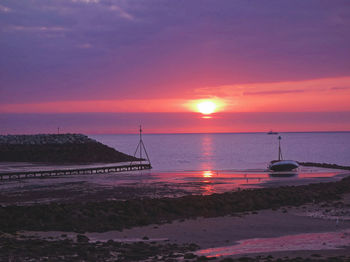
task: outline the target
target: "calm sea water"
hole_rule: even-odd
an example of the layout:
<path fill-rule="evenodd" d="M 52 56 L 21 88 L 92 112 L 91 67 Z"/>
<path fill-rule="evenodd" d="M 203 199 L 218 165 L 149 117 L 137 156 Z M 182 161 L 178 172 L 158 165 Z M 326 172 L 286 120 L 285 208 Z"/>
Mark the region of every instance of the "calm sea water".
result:
<path fill-rule="evenodd" d="M 270 161 L 277 158 L 278 154 L 278 136 L 282 137 L 281 143 L 284 159 L 289 159 L 301 161 L 333 163 L 341 165 L 350 165 L 350 132 L 333 132 L 328 133 L 280 133 L 279 135 L 268 135 L 265 133 L 253 133 L 239 134 L 235 133 L 215 134 L 143 134 L 143 140 L 151 160 L 154 171 L 191 171 L 214 170 L 256 170 L 265 169 Z M 131 134 L 119 135 L 88 135 L 91 137 L 122 152 L 133 155 L 139 140 L 139 136 Z"/>
<path fill-rule="evenodd" d="M 301 167 L 296 174 L 289 176 L 277 177 L 266 171 L 268 165 L 271 160 L 277 158 L 278 152 L 278 136 L 261 133 L 251 133 L 247 134 L 144 134 L 143 139 L 154 169 L 138 171 L 92 175 L 78 175 L 64 176 L 53 179 L 30 179 L 9 181 L 0 184 L 1 192 L 20 192 L 28 190 L 49 190 L 56 189 L 81 191 L 83 195 L 88 185 L 89 191 L 104 192 L 104 188 L 123 187 L 131 191 L 130 196 L 118 196 L 117 199 L 126 199 L 130 197 L 150 197 L 179 196 L 189 194 L 205 194 L 220 193 L 241 188 L 252 188 L 285 185 L 297 185 L 317 182 L 337 181 L 350 172 L 309 167 Z M 333 163 L 341 165 L 350 165 L 350 132 L 348 133 L 281 133 L 282 139 L 282 147 L 284 158 L 303 161 Z M 136 135 L 91 135 L 89 136 L 120 151 L 133 155 L 140 138 Z M 6 171 L 27 170 L 48 168 L 55 169 L 62 167 L 44 165 L 29 163 L 4 163 L 0 168 Z M 77 168 L 77 166 L 65 166 L 65 168 Z M 43 201 L 41 198 L 34 201 Z"/>

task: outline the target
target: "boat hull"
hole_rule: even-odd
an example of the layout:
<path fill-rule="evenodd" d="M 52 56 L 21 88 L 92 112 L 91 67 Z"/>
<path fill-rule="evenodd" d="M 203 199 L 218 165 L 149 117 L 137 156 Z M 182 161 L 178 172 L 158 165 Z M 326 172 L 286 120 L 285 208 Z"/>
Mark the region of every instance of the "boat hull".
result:
<path fill-rule="evenodd" d="M 269 168 L 270 170 L 279 172 L 284 171 L 291 171 L 299 167 L 299 164 L 297 162 L 290 160 L 282 160 L 270 164 Z"/>
<path fill-rule="evenodd" d="M 277 135 L 279 133 L 277 132 L 273 132 L 271 131 L 266 134 L 271 135 Z"/>
<path fill-rule="evenodd" d="M 269 176 L 274 177 L 292 177 L 298 175 L 297 172 L 293 171 L 271 171 L 270 173 L 269 171 Z"/>

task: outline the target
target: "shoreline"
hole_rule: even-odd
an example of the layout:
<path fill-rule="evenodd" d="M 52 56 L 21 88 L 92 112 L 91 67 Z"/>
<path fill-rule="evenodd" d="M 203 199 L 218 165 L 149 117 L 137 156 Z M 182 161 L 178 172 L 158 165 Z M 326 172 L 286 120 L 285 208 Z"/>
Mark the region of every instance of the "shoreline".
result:
<path fill-rule="evenodd" d="M 206 261 L 212 257 L 219 261 L 242 261 L 243 257 L 247 261 L 282 261 L 311 261 L 338 257 L 338 261 L 344 261 L 344 256 L 349 255 L 350 247 L 350 219 L 343 220 L 338 224 L 332 219 L 311 217 L 306 214 L 310 208 L 325 209 L 325 204 L 331 206 L 339 206 L 340 200 L 303 205 L 298 207 L 283 207 L 277 210 L 261 210 L 257 212 L 246 212 L 231 216 L 224 216 L 212 218 L 201 218 L 180 220 L 160 225 L 156 224 L 117 231 L 75 233 L 71 232 L 47 231 L 22 231 L 13 236 L 0 234 L 0 240 L 15 238 L 20 242 L 14 244 L 19 246 L 25 243 L 30 246 L 37 241 L 41 241 L 42 245 L 53 246 L 69 245 L 69 250 L 78 250 L 83 247 L 75 247 L 81 243 L 96 249 L 93 254 L 98 254 L 99 247 L 110 246 L 109 251 L 105 255 L 104 259 L 112 254 L 120 252 L 120 247 L 124 251 L 123 256 L 118 257 L 118 261 L 130 261 L 129 258 L 136 255 L 140 260 L 163 261 L 167 258 L 175 258 L 179 261 Z M 346 208 L 350 213 L 350 193 L 344 195 L 342 208 Z M 63 248 L 59 251 L 64 254 L 66 252 Z M 96 259 L 94 261 L 104 261 Z"/>
<path fill-rule="evenodd" d="M 241 212 L 255 211 L 270 208 L 274 209 L 284 206 L 297 206 L 311 202 L 317 202 L 340 199 L 341 195 L 350 192 L 350 176 L 339 181 L 296 186 L 287 186 L 253 189 L 239 190 L 220 194 L 204 195 L 189 195 L 176 198 L 165 197 L 161 198 L 136 198 L 122 201 L 101 199 L 100 201 L 84 201 L 68 203 L 55 202 L 47 204 L 38 204 L 22 206 L 1 206 L 0 211 L 0 230 L 5 231 L 29 230 L 33 229 L 38 230 L 61 230 L 68 231 L 73 230 L 85 231 L 89 230 L 101 232 L 113 229 L 119 230 L 131 227 L 197 217 L 215 217 L 235 214 Z M 62 217 L 61 211 L 66 214 Z M 40 224 L 36 223 L 39 218 Z"/>
<path fill-rule="evenodd" d="M 45 186 L 41 190 L 39 184 L 30 186 L 30 181 L 14 183 L 23 188 L 18 194 L 23 198 L 20 202 L 36 195 L 42 199 L 55 196 L 46 204 L 29 202 L 25 205 L 0 205 L 0 248 L 6 260 L 15 255 L 1 247 L 11 245 L 21 259 L 29 255 L 19 250 L 28 250 L 31 258 L 49 257 L 60 261 L 58 257 L 72 258 L 77 255 L 84 262 L 89 256 L 95 261 L 103 261 L 107 258 L 112 260 L 127 261 L 149 260 L 154 261 L 185 261 L 205 261 L 214 256 L 217 261 L 262 261 L 315 261 L 335 257 L 341 262 L 350 251 L 350 173 L 337 171 L 334 176 L 304 179 L 274 180 L 263 183 L 264 188 L 252 189 L 240 189 L 230 192 L 207 195 L 192 195 L 177 188 L 162 188 L 160 184 L 140 184 L 140 177 L 130 174 L 130 178 L 135 182 L 127 187 L 118 187 L 98 186 L 80 181 L 61 182 L 62 187 L 58 187 L 57 182 L 62 178 L 37 180 Z M 116 192 L 127 198 L 122 201 L 109 199 Z M 65 195 L 75 195 L 79 198 L 72 202 L 63 201 Z M 37 251 L 36 244 L 54 252 L 49 254 L 44 251 Z M 309 239 L 307 251 L 297 243 L 304 243 L 305 239 Z M 276 242 L 284 241 L 283 248 L 276 248 Z M 150 198 L 149 194 L 160 194 L 155 198 Z M 311 182 L 318 183 L 303 185 L 297 184 Z M 88 197 L 91 193 L 99 198 Z M 106 175 L 105 180 L 114 175 Z M 259 242 L 259 250 L 254 246 Z M 141 193 L 135 198 L 135 192 Z M 103 259 L 98 257 L 103 253 Z"/>
<path fill-rule="evenodd" d="M 67 168 L 92 167 L 104 167 L 112 166 L 118 164 L 123 164 L 128 163 L 131 161 L 119 162 L 83 162 L 71 163 L 39 162 L 30 162 L 18 161 L 14 162 L 8 161 L 0 161 L 0 172 L 4 172 L 9 169 L 16 169 L 13 171 L 42 171 L 55 169 L 64 167 Z M 342 165 L 326 163 L 310 162 L 304 162 L 298 161 L 298 164 L 305 167 L 314 167 L 324 169 L 330 169 L 335 170 L 339 169 L 345 171 L 350 170 L 350 166 L 346 166 Z M 228 172 L 232 171 L 237 172 L 247 172 L 251 171 L 258 172 L 266 172 L 270 171 L 266 168 L 259 168 L 237 169 L 228 168 L 224 169 L 212 169 L 213 172 Z M 197 170 L 155 170 L 155 172 L 165 172 L 169 173 L 178 172 L 195 172 L 208 171 L 208 169 L 199 169 Z M 44 169 L 34 169 L 39 167 L 47 167 Z M 134 160 L 133 162 L 138 162 Z M 268 163 L 265 164 L 268 166 Z"/>
<path fill-rule="evenodd" d="M 268 173 L 264 172 L 255 173 L 239 172 L 220 172 L 218 173 L 206 171 L 202 172 L 173 172 L 167 173 L 148 170 L 107 174 L 68 175 L 53 177 L 3 181 L 0 184 L 0 205 L 4 206 L 11 205 L 26 205 L 52 203 L 94 202 L 108 200 L 126 200 L 140 198 L 160 198 L 167 197 L 174 198 L 193 195 L 210 195 L 216 193 L 221 194 L 227 192 L 258 188 L 274 188 L 282 186 L 293 186 L 306 185 L 314 183 L 336 182 L 350 175 L 350 172 L 346 171 L 332 170 L 328 169 L 324 170 L 320 169 L 314 170 L 306 169 L 304 174 L 304 172 L 292 177 L 270 177 Z"/>

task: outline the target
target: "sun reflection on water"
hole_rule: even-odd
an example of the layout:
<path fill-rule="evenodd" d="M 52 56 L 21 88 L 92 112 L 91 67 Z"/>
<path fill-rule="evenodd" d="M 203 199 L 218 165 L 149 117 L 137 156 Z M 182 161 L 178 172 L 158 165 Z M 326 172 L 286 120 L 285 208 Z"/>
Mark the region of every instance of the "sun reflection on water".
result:
<path fill-rule="evenodd" d="M 203 187 L 203 192 L 204 190 L 203 194 L 208 195 L 215 193 L 214 187 L 211 185 L 209 184 Z"/>
<path fill-rule="evenodd" d="M 211 178 L 213 176 L 213 172 L 211 171 L 204 171 L 202 175 L 204 178 Z"/>
<path fill-rule="evenodd" d="M 201 154 L 202 152 L 201 159 L 201 163 L 202 161 L 201 168 L 203 170 L 212 170 L 213 168 L 213 160 L 214 155 L 213 150 L 213 139 L 211 134 L 203 134 L 201 137 Z"/>

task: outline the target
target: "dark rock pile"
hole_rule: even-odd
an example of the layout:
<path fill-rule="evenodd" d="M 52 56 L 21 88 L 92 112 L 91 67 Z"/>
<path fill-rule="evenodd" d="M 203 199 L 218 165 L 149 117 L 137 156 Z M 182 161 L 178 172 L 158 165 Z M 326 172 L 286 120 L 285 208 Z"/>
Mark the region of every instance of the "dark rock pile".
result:
<path fill-rule="evenodd" d="M 35 135 L 0 135 L 0 144 L 9 144 L 32 145 L 37 145 L 58 144 L 82 144 L 86 143 L 97 142 L 83 134 L 37 134 Z"/>
<path fill-rule="evenodd" d="M 179 244 L 163 242 L 157 242 L 143 241 L 132 243 L 124 243 L 111 240 L 104 242 L 89 242 L 89 239 L 84 235 L 77 235 L 77 242 L 72 239 L 64 238 L 58 240 L 54 239 L 47 240 L 21 236 L 17 238 L 8 235 L 0 236 L 0 261 L 43 261 L 68 262 L 95 261 L 99 262 L 112 261 L 128 262 L 137 261 L 157 261 L 176 262 L 180 261 L 197 262 L 211 261 L 230 262 L 323 262 L 327 261 L 332 262 L 350 262 L 350 256 L 325 256 L 315 253 L 308 257 L 290 257 L 286 256 L 282 258 L 267 254 L 250 257 L 245 256 L 236 258 L 227 257 L 219 260 L 214 257 L 197 256 L 194 251 L 198 250 L 200 247 L 193 243 Z M 83 237 L 84 241 L 78 240 Z"/>
<path fill-rule="evenodd" d="M 125 162 L 134 160 L 138 160 L 131 156 L 118 151 L 86 136 L 81 134 L 41 134 L 37 135 L 12 135 L 0 136 L 0 162 L 37 162 L 60 163 L 102 163 Z"/>
<path fill-rule="evenodd" d="M 183 261 L 184 256 L 188 256 L 192 253 L 192 257 L 196 257 L 192 252 L 200 248 L 194 244 L 178 244 L 151 242 L 121 243 L 110 240 L 107 242 L 90 243 L 88 238 L 84 235 L 78 235 L 77 240 L 65 239 L 53 241 L 49 241 L 40 239 L 19 239 L 8 237 L 0 237 L 0 261 L 74 261 L 76 262 L 85 261 L 145 261 L 150 258 L 154 261 Z"/>
<path fill-rule="evenodd" d="M 335 164 L 323 163 L 307 162 L 298 162 L 300 165 L 305 166 L 320 167 L 324 168 L 339 169 L 346 170 L 350 170 L 350 166 L 343 166 Z"/>

